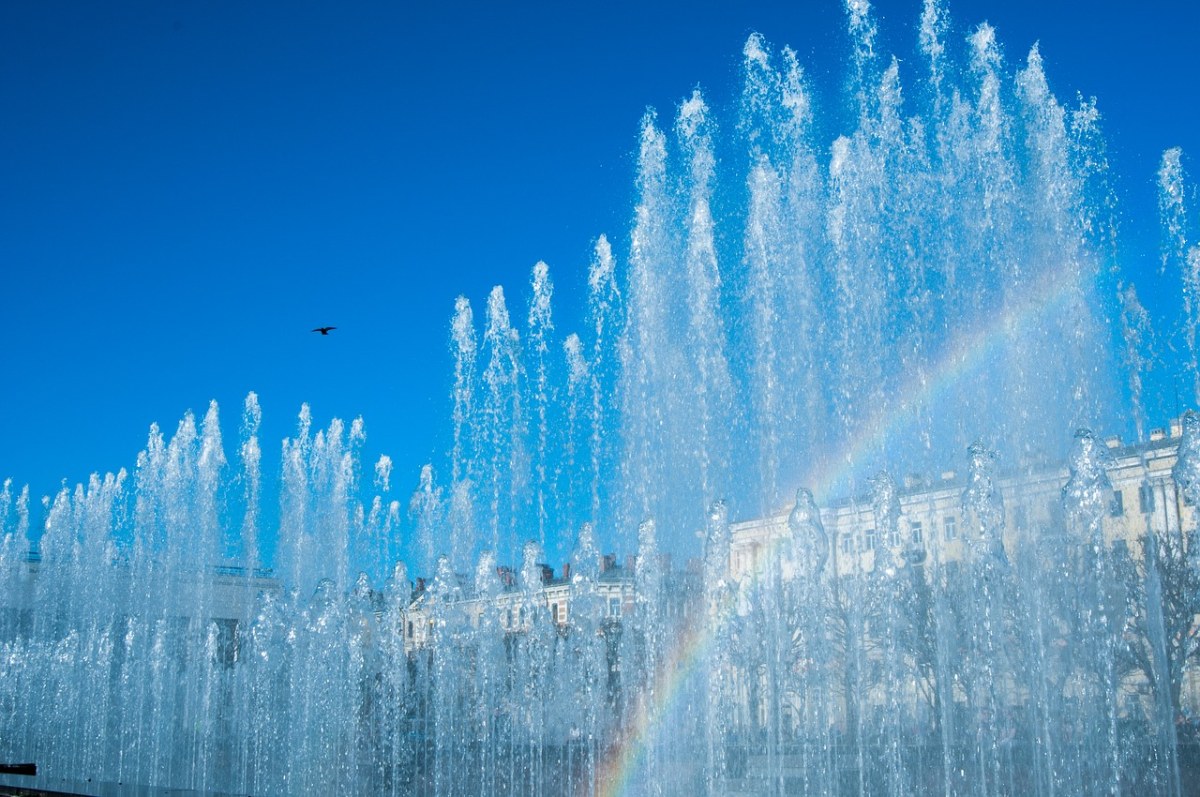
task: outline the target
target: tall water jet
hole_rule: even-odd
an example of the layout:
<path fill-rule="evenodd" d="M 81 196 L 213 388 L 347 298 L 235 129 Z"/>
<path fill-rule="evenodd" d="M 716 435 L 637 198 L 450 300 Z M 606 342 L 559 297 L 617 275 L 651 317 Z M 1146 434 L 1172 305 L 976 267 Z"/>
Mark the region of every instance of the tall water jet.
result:
<path fill-rule="evenodd" d="M 731 408 L 733 389 L 726 359 L 724 326 L 719 313 L 722 282 L 717 260 L 711 202 L 716 167 L 709 110 L 698 90 L 681 106 L 676 126 L 683 150 L 689 162 L 689 184 L 691 188 L 687 203 L 685 270 L 687 291 L 687 335 L 691 343 L 690 384 L 685 388 L 694 399 L 695 423 L 690 456 L 697 470 L 694 478 L 703 501 L 712 501 L 715 491 L 728 487 L 731 440 L 727 412 Z"/>
<path fill-rule="evenodd" d="M 1123 360 L 1127 371 L 1130 400 L 1136 438 L 1140 440 L 1145 438 L 1146 422 L 1146 410 L 1143 396 L 1144 380 L 1154 360 L 1149 352 L 1153 339 L 1153 330 L 1149 314 L 1139 300 L 1135 286 L 1131 284 L 1121 288 L 1119 292 L 1121 336 L 1124 343 Z"/>
<path fill-rule="evenodd" d="M 531 455 L 532 467 L 533 517 L 539 543 L 544 547 L 546 543 L 546 529 L 552 508 L 547 505 L 552 499 L 547 460 L 550 453 L 549 435 L 550 437 L 549 414 L 551 405 L 549 363 L 547 359 L 549 351 L 548 338 L 554 331 L 551 310 L 553 287 L 546 262 L 539 261 L 533 268 L 532 291 L 529 307 L 527 344 L 530 358 L 531 413 L 536 421 L 536 439 L 533 443 Z"/>
<path fill-rule="evenodd" d="M 521 387 L 523 379 L 518 345 L 520 336 L 511 325 L 503 290 L 497 285 L 489 294 L 484 342 L 489 357 L 482 377 L 486 388 L 482 409 L 482 439 L 486 441 L 486 467 L 483 484 L 489 495 L 488 518 L 491 550 L 514 550 L 515 522 L 518 516 L 518 498 L 525 488 L 527 459 L 524 443 L 525 411 Z"/>
<path fill-rule="evenodd" d="M 409 512 L 415 522 L 415 535 L 418 555 L 417 564 L 421 567 L 423 572 L 432 572 L 435 561 L 435 541 L 442 528 L 445 516 L 441 488 L 434 484 L 433 465 L 427 464 L 421 467 L 418 485 L 409 500 Z"/>
<path fill-rule="evenodd" d="M 256 394 L 252 392 L 245 397 L 242 430 L 242 444 L 240 450 L 244 482 L 244 514 L 240 537 L 243 547 L 243 555 L 248 567 L 252 568 L 257 567 L 260 561 L 259 538 L 261 487 L 261 450 L 258 437 L 262 417 Z"/>
<path fill-rule="evenodd" d="M 590 363 L 591 410 L 590 415 L 591 429 L 590 442 L 591 466 L 589 477 L 591 488 L 590 514 L 593 522 L 600 523 L 602 481 L 614 466 L 611 456 L 612 446 L 605 439 L 615 408 L 611 397 L 615 387 L 615 369 L 613 340 L 617 340 L 621 298 L 617 282 L 611 245 L 602 234 L 596 241 L 594 258 L 588 270 L 588 315 L 592 325 L 593 336 Z"/>
<path fill-rule="evenodd" d="M 643 119 L 638 161 L 638 187 L 640 194 L 632 236 L 624 327 L 618 349 L 621 359 L 622 432 L 625 451 L 622 460 L 622 484 L 628 486 L 627 507 L 619 520 L 622 525 L 660 509 L 661 493 L 665 478 L 662 456 L 670 450 L 671 394 L 667 387 L 669 375 L 677 371 L 678 348 L 669 344 L 672 338 L 665 316 L 665 266 L 669 257 L 665 140 L 652 114 Z"/>
<path fill-rule="evenodd" d="M 588 470 L 581 468 L 580 449 L 586 450 L 587 438 L 580 433 L 584 430 L 586 392 L 592 379 L 581 341 L 577 334 L 572 333 L 564 340 L 563 349 L 567 373 L 566 405 L 566 426 L 564 436 L 562 469 L 566 474 L 557 474 L 555 480 L 561 515 L 569 528 L 578 525 L 579 507 L 583 500 L 591 499 L 592 495 L 581 496 L 580 482 L 587 478 Z M 589 480 L 588 486 L 595 484 Z M 599 488 L 592 486 L 593 492 Z"/>
<path fill-rule="evenodd" d="M 1179 325 L 1182 331 L 1188 356 L 1185 366 L 1185 372 L 1191 375 L 1192 387 L 1192 401 L 1200 403 L 1200 370 L 1197 366 L 1198 353 L 1196 328 L 1200 320 L 1200 244 L 1189 240 L 1190 229 L 1186 200 L 1186 177 L 1182 164 L 1182 150 L 1176 147 L 1164 151 L 1158 175 L 1160 220 L 1162 233 L 1162 271 L 1177 271 L 1181 280 L 1183 304 Z"/>
<path fill-rule="evenodd" d="M 454 484 L 465 478 L 469 478 L 468 465 L 471 453 L 478 448 L 479 442 L 472 433 L 472 422 L 475 410 L 475 393 L 474 389 L 477 349 L 471 304 L 464 296 L 458 296 L 455 301 L 455 310 L 451 326 L 454 360 L 454 384 L 452 394 L 453 445 L 450 458 L 452 466 L 451 477 Z"/>

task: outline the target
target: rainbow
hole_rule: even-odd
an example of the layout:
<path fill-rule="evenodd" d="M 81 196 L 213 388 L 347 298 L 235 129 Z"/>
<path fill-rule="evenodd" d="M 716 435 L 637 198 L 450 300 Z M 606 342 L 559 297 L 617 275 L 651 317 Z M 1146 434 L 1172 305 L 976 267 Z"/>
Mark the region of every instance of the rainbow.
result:
<path fill-rule="evenodd" d="M 929 372 L 910 373 L 890 409 L 876 409 L 838 455 L 827 459 L 807 476 L 816 500 L 827 504 L 836 490 L 852 485 L 856 469 L 875 452 L 880 451 L 891 435 L 905 424 L 915 422 L 916 407 L 930 407 L 949 395 L 953 387 L 978 372 L 1006 339 L 1019 332 L 1044 327 L 1044 321 L 1068 307 L 1078 297 L 1076 281 L 1062 269 L 1050 269 L 1029 286 L 1023 297 L 986 322 L 962 333 L 948 345 Z M 646 753 L 660 730 L 660 723 L 686 691 L 683 686 L 694 676 L 708 649 L 734 616 L 735 602 L 732 598 L 721 607 L 715 622 L 692 623 L 661 663 L 654 680 L 651 705 L 638 710 L 616 746 L 599 766 L 597 795 L 615 797 L 627 793 L 645 763 Z M 783 538 L 775 538 L 756 562 L 750 578 L 757 585 L 782 546 Z"/>
<path fill-rule="evenodd" d="M 885 443 L 903 424 L 916 424 L 916 410 L 921 407 L 931 407 L 952 396 L 953 388 L 980 371 L 1006 340 L 1019 333 L 1042 327 L 1044 321 L 1065 310 L 1078 296 L 1072 278 L 1059 270 L 1049 272 L 1031 285 L 1022 299 L 999 313 L 991 321 L 959 334 L 945 349 L 928 373 L 922 370 L 911 373 L 898 391 L 891 408 L 877 408 L 858 429 L 859 433 L 845 445 L 844 450 L 799 482 L 811 485 L 815 499 L 822 503 L 827 503 L 852 485 L 851 479 L 860 463 L 871 459 L 871 454 L 882 450 Z"/>

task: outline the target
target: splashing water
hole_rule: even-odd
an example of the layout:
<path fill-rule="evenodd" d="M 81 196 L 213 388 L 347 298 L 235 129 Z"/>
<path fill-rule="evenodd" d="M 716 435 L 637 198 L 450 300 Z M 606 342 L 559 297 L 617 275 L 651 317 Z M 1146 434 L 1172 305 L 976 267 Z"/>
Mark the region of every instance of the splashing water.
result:
<path fill-rule="evenodd" d="M 673 119 L 648 111 L 637 134 L 635 208 L 627 253 L 598 235 L 588 270 L 585 330 L 559 336 L 550 266 L 534 265 L 523 316 L 498 285 L 488 296 L 480 327 L 466 297 L 456 299 L 451 324 L 450 451 L 419 469 L 405 524 L 387 455 L 361 484 L 362 420 L 318 427 L 307 405 L 282 448 L 278 499 L 265 496 L 258 396 L 246 397 L 236 455 L 226 458 L 215 403 L 167 436 L 155 425 L 133 471 L 92 478 L 45 501 L 44 528 L 31 530 L 29 490 L 0 488 L 0 762 L 37 761 L 36 785 L 63 790 L 177 789 L 216 793 L 525 794 L 1180 794 L 1196 770 L 1189 701 L 1200 571 L 1190 540 L 1200 495 L 1200 419 L 1188 411 L 1177 434 L 1144 437 L 1147 375 L 1167 350 L 1183 353 L 1199 401 L 1200 250 L 1194 240 L 1183 154 L 1169 149 L 1159 172 L 1163 275 L 1178 281 L 1182 312 L 1165 322 L 1150 316 L 1131 281 L 1113 275 L 1097 107 L 1066 107 L 1051 93 L 1039 49 L 1011 67 L 991 26 L 957 32 L 940 0 L 924 0 L 913 62 L 882 54 L 876 14 L 867 0 L 844 2 L 850 55 L 844 108 L 823 109 L 795 50 L 747 39 L 737 108 L 722 114 L 697 89 L 682 100 Z M 1109 445 L 1088 430 L 1130 414 L 1139 442 Z M 966 455 L 965 479 L 943 472 Z"/>

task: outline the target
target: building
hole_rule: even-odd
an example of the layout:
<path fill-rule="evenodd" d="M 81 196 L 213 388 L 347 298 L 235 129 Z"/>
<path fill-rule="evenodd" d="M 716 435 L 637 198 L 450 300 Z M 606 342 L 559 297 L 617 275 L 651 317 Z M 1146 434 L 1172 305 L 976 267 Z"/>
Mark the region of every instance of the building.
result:
<path fill-rule="evenodd" d="M 879 531 L 870 495 L 843 500 L 821 510 L 821 520 L 831 543 L 831 561 L 839 576 L 874 570 L 877 551 L 887 550 L 900 562 L 909 546 L 923 547 L 936 562 L 958 562 L 967 555 L 963 494 L 967 486 L 964 474 L 950 470 L 931 482 L 917 476 L 906 477 L 900 496 L 900 524 L 887 532 Z M 1111 545 L 1120 540 L 1138 549 L 1148 532 L 1186 534 L 1196 528 L 1195 510 L 1172 478 L 1182 427 L 1177 418 L 1167 430 L 1153 429 L 1149 441 L 1126 445 L 1117 436 L 1104 440 L 1112 463 L 1105 469 L 1113 489 L 1110 510 L 1103 523 L 1104 538 Z M 1011 559 L 1019 546 L 1045 529 L 1061 527 L 1065 522 L 1062 492 L 1071 474 L 1066 463 L 999 475 L 997 485 L 1005 513 L 1002 543 Z M 762 568 L 765 552 L 778 548 L 791 533 L 788 524 L 789 507 L 770 517 L 737 523 L 732 530 L 730 573 L 736 581 Z M 792 563 L 784 563 L 784 578 L 792 576 Z"/>
<path fill-rule="evenodd" d="M 1181 707 L 1200 715 L 1200 674 L 1186 641 L 1200 626 L 1200 597 L 1194 594 L 1196 563 L 1188 554 L 1197 528 L 1196 508 L 1174 475 L 1184 428 L 1180 418 L 1165 429 L 1153 429 L 1148 440 L 1130 444 L 1109 436 L 1094 459 L 1102 465 L 1108 491 L 1095 530 L 1115 564 L 1102 572 L 1087 572 L 1088 564 L 1055 560 L 1068 551 L 1086 551 L 1087 528 L 1069 513 L 1064 496 L 1073 475 L 1068 463 L 1056 463 L 988 474 L 994 502 L 1003 510 L 997 525 L 1001 550 L 989 550 L 979 536 L 980 523 L 968 498 L 970 475 L 947 470 L 932 480 L 909 476 L 897 490 L 895 512 L 881 512 L 873 495 L 860 495 L 820 509 L 820 519 L 830 550 L 821 580 L 838 587 L 882 576 L 884 580 L 919 577 L 922 583 L 944 582 L 946 574 L 967 570 L 987 555 L 1026 569 L 1070 569 L 1068 577 L 1080 582 L 1104 579 L 1114 582 L 1100 585 L 1102 600 L 1125 626 L 1110 633 L 1131 649 L 1145 646 L 1146 617 L 1120 616 L 1120 611 L 1150 613 L 1148 591 L 1140 595 L 1140 610 L 1126 608 L 1136 602 L 1114 568 L 1127 567 L 1140 589 L 1148 590 L 1147 554 L 1158 557 L 1159 604 L 1164 615 L 1185 608 L 1171 632 L 1171 617 L 1165 617 L 1169 667 L 1182 667 Z M 767 580 L 773 567 L 785 583 L 798 577 L 788 508 L 767 517 L 733 525 L 729 569 L 734 582 Z M 1121 676 L 1122 712 L 1128 714 L 1137 703 L 1148 717 L 1154 713 L 1148 654 L 1143 668 L 1127 667 Z M 1001 690 L 1010 705 L 1020 705 L 1030 698 L 1023 684 L 1009 683 Z M 900 644 L 901 669 L 920 672 L 919 652 Z M 770 722 L 767 709 L 744 711 L 747 722 L 763 725 Z M 799 716 L 805 696 L 792 693 L 784 710 Z M 1074 646 L 1074 636 L 1054 628 L 1055 644 Z M 867 701 L 880 706 L 892 696 L 875 691 Z M 743 682 L 752 676 L 740 672 L 741 694 L 750 696 L 755 690 Z M 954 702 L 967 705 L 970 696 L 955 686 Z M 919 684 L 913 683 L 907 699 L 918 703 Z M 1174 571 L 1185 571 L 1178 583 L 1166 583 Z M 880 656 L 883 645 L 863 644 Z M 862 624 L 879 630 L 878 622 L 867 619 Z M 1169 557 L 1174 557 L 1180 566 L 1170 570 Z"/>
<path fill-rule="evenodd" d="M 565 632 L 571 623 L 571 605 L 574 586 L 569 565 L 564 565 L 559 575 L 548 565 L 539 563 L 541 581 L 538 589 L 530 594 L 535 606 L 529 606 L 529 600 L 512 568 L 500 565 L 495 568 L 499 589 L 497 593 L 489 598 L 479 595 L 467 577 L 455 573 L 455 607 L 466 616 L 472 628 L 479 628 L 484 622 L 484 612 L 494 612 L 493 621 L 507 634 L 528 633 L 535 613 L 540 613 L 560 631 Z M 603 607 L 603 621 L 614 623 L 633 611 L 635 591 L 631 570 L 618 564 L 615 555 L 602 556 L 599 578 L 595 583 L 596 594 Z M 424 579 L 418 579 L 411 601 L 402 613 L 404 649 L 409 653 L 427 646 L 431 639 L 435 620 L 431 602 L 435 600 L 432 589 Z"/>

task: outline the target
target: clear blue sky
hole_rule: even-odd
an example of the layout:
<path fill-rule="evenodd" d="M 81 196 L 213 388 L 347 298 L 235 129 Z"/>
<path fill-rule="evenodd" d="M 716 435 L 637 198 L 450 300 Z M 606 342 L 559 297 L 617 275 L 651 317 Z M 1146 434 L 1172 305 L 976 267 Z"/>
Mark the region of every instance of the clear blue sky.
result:
<path fill-rule="evenodd" d="M 366 418 L 368 460 L 390 453 L 401 496 L 416 484 L 418 466 L 446 449 L 451 368 L 447 325 L 456 294 L 467 294 L 480 314 L 489 287 L 503 282 L 514 308 L 524 306 L 530 267 L 544 258 L 556 283 L 556 323 L 561 334 L 576 328 L 593 239 L 607 232 L 623 258 L 633 204 L 633 158 L 639 119 L 649 104 L 668 114 L 698 84 L 715 107 L 728 109 L 738 92 L 741 45 L 752 30 L 797 50 L 817 84 L 820 115 L 838 110 L 848 51 L 841 1 L 636 3 L 632 2 L 403 3 L 79 2 L 9 0 L 0 5 L 0 249 L 4 381 L 0 396 L 0 472 L 44 495 L 97 471 L 131 467 L 153 420 L 171 432 L 182 412 L 220 401 L 228 454 L 234 453 L 242 398 L 252 389 L 262 398 L 267 469 L 277 469 L 279 439 L 290 433 L 301 401 L 308 401 L 322 426 L 333 416 Z M 1060 0 L 960 0 L 949 5 L 959 36 L 985 18 L 996 27 L 1011 65 L 1040 39 L 1052 87 L 1063 101 L 1079 93 L 1098 96 L 1124 206 L 1154 246 L 1154 175 L 1162 149 L 1182 145 L 1193 177 L 1200 176 L 1200 14 L 1192 0 L 1073 3 Z M 883 47 L 911 61 L 920 0 L 878 2 Z M 340 328 L 327 339 L 308 331 L 326 323 Z"/>

